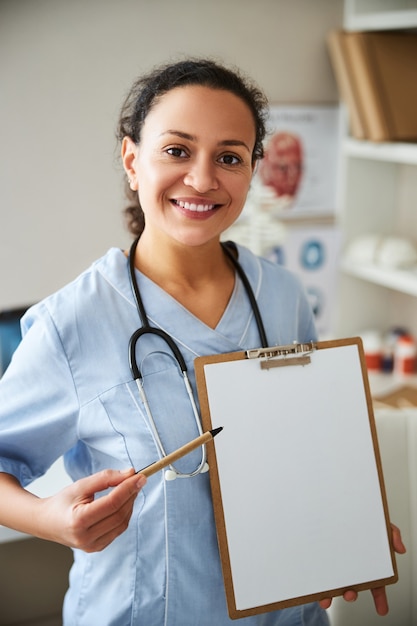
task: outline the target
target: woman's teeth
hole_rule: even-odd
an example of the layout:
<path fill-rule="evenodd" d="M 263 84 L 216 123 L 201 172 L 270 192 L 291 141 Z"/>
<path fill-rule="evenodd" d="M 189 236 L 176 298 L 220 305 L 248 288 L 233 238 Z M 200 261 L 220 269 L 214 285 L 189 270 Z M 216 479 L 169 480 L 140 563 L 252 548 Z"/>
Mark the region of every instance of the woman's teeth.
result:
<path fill-rule="evenodd" d="M 182 208 L 192 211 L 201 212 L 206 212 L 211 210 L 216 206 L 213 204 L 199 204 L 180 201 L 176 201 L 176 204 Z"/>

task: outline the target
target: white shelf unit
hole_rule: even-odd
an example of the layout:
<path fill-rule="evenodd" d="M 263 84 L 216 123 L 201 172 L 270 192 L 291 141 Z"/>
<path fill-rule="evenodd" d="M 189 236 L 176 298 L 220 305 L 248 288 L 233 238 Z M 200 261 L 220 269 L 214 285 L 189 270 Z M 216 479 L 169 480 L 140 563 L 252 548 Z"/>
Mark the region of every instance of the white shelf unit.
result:
<path fill-rule="evenodd" d="M 377 143 L 355 140 L 348 136 L 346 118 L 343 125 L 338 216 L 346 248 L 359 235 L 375 234 L 408 237 L 417 245 L 417 144 L 389 143 Z M 395 626 L 417 624 L 417 598 L 415 591 L 417 580 L 417 506 L 415 478 L 417 474 L 417 409 L 376 409 L 375 416 L 391 521 L 400 527 L 407 549 L 407 555 L 398 556 L 399 582 L 387 589 L 390 611 L 383 620 L 376 614 L 370 593 L 359 594 L 358 602 L 350 604 L 336 597 L 330 610 L 332 626 L 381 626 Z M 339 284 L 336 336 L 355 335 L 369 329 L 385 331 L 394 326 L 406 326 L 417 336 L 417 270 L 387 270 L 379 266 L 348 263 L 342 260 Z M 417 0 L 345 0 L 344 29 L 352 30 L 417 29 Z M 395 375 L 379 374 L 370 376 L 371 392 L 376 395 L 393 390 L 405 384 L 417 385 L 417 376 L 401 378 Z"/>
<path fill-rule="evenodd" d="M 347 131 L 342 133 L 342 146 L 339 203 L 339 220 L 343 235 L 343 246 L 345 251 L 353 240 L 361 235 L 399 236 L 410 239 L 417 247 L 417 144 L 407 143 L 378 143 L 356 140 L 348 136 Z M 336 326 L 335 331 L 338 336 L 358 334 L 365 330 L 374 329 L 383 332 L 394 326 L 404 326 L 417 335 L 417 268 L 406 270 L 387 270 L 373 265 L 365 266 L 342 261 L 339 285 Z M 417 0 L 345 0 L 344 28 L 353 30 L 402 29 L 417 29 Z"/>
<path fill-rule="evenodd" d="M 345 250 L 355 238 L 364 235 L 398 236 L 408 238 L 417 246 L 417 144 L 399 143 L 377 143 L 355 140 L 347 135 L 347 119 L 343 123 L 338 217 L 344 239 L 343 246 Z M 417 579 L 417 535 L 416 530 L 417 502 L 414 479 L 417 465 L 417 410 L 377 409 L 375 415 L 391 518 L 393 522 L 400 526 L 407 549 L 406 557 L 398 557 L 399 583 L 387 589 L 390 611 L 383 623 L 389 626 L 417 623 L 417 602 L 414 591 Z M 355 264 L 342 260 L 339 283 L 336 330 L 336 336 L 356 335 L 371 328 L 383 332 L 395 326 L 404 326 L 417 336 L 417 269 L 390 270 L 374 265 Z M 345 0 L 345 28 L 353 30 L 417 29 L 417 0 Z M 338 599 L 334 601 L 331 614 L 332 626 L 379 626 L 381 618 L 375 612 L 370 594 L 359 595 L 358 602 L 350 605 Z M 371 389 L 374 394 L 386 392 L 405 384 L 416 384 L 416 376 L 400 379 L 394 375 L 381 374 L 370 376 Z"/>

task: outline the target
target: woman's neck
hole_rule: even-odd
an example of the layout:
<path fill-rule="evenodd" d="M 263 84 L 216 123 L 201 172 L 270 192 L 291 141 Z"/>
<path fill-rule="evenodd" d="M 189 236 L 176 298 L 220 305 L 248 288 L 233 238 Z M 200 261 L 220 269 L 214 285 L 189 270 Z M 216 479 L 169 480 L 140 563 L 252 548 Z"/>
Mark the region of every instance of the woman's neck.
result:
<path fill-rule="evenodd" d="M 138 243 L 135 256 L 135 266 L 145 275 L 163 289 L 203 322 L 213 328 L 218 324 L 230 299 L 235 284 L 235 272 L 230 262 L 224 253 L 219 241 L 213 241 L 201 246 L 185 246 L 174 242 L 169 245 L 156 245 L 149 237 L 143 236 Z"/>

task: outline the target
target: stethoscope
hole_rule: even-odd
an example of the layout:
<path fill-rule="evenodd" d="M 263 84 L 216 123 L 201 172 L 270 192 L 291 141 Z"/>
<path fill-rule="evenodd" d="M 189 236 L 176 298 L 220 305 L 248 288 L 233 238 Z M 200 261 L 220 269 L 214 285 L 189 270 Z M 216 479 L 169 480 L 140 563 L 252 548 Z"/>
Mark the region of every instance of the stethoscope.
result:
<path fill-rule="evenodd" d="M 144 387 L 144 383 L 141 371 L 138 366 L 136 356 L 136 348 L 138 340 L 147 333 L 160 337 L 169 347 L 174 356 L 182 376 L 185 388 L 188 395 L 199 434 L 203 434 L 201 422 L 191 385 L 189 380 L 186 363 L 178 346 L 170 335 L 162 329 L 150 326 L 141 296 L 135 273 L 135 254 L 139 236 L 133 243 L 129 252 L 128 264 L 130 281 L 138 313 L 141 320 L 142 326 L 133 333 L 129 342 L 129 363 L 132 375 L 137 387 L 156 442 L 163 457 L 167 456 L 152 414 Z M 249 299 L 258 329 L 262 347 L 266 348 L 268 345 L 265 330 L 258 306 L 251 286 L 247 277 L 236 257 L 236 245 L 232 242 L 222 242 L 221 245 L 225 254 L 232 263 L 243 284 Z M 189 473 L 178 470 L 173 464 L 165 473 L 166 480 L 173 480 L 177 478 L 189 478 L 208 471 L 206 451 L 205 445 L 202 445 L 201 460 L 195 470 Z"/>

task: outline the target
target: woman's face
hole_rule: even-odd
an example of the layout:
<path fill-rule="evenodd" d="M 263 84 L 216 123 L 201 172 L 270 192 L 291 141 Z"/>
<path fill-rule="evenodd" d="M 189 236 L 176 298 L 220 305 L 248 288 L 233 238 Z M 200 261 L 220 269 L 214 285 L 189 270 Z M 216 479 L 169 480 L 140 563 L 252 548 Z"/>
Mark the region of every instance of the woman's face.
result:
<path fill-rule="evenodd" d="M 123 162 L 132 187 L 138 190 L 140 203 L 145 215 L 145 235 L 169 237 L 185 245 L 198 246 L 218 238 L 236 219 L 242 211 L 253 173 L 252 155 L 255 142 L 255 124 L 251 111 L 242 100 L 230 92 L 201 86 L 177 87 L 162 96 L 148 114 L 142 129 L 140 144 L 136 145 L 128 138 L 124 139 L 122 147 Z"/>

